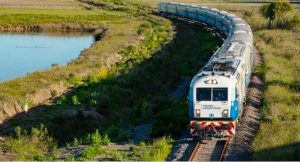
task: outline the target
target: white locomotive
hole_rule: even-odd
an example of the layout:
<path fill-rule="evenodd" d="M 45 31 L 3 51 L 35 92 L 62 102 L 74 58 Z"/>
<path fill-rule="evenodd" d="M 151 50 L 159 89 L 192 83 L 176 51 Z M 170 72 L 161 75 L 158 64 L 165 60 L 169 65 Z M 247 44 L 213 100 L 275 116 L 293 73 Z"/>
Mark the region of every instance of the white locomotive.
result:
<path fill-rule="evenodd" d="M 236 126 L 239 118 L 242 114 L 244 104 L 246 100 L 246 93 L 253 68 L 253 35 L 250 27 L 245 21 L 238 17 L 225 11 L 220 11 L 216 9 L 210 9 L 206 7 L 201 7 L 193 5 L 187 5 L 181 4 L 160 2 L 158 5 L 159 12 L 187 18 L 203 22 L 204 23 L 215 28 L 225 34 L 226 38 L 223 44 L 212 56 L 208 62 L 194 77 L 190 85 L 189 98 L 189 112 L 191 131 L 191 135 L 203 138 L 211 137 L 214 138 L 222 138 L 235 135 Z"/>

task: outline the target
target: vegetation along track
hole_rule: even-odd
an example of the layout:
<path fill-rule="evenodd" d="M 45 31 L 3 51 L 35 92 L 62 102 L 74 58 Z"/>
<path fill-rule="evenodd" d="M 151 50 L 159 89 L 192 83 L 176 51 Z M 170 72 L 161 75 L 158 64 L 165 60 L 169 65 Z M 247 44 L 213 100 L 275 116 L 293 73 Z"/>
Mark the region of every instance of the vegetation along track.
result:
<path fill-rule="evenodd" d="M 224 153 L 227 147 L 227 145 L 230 139 L 226 139 L 222 140 L 202 140 L 197 142 L 192 153 L 189 158 L 188 161 L 221 161 L 223 158 Z"/>

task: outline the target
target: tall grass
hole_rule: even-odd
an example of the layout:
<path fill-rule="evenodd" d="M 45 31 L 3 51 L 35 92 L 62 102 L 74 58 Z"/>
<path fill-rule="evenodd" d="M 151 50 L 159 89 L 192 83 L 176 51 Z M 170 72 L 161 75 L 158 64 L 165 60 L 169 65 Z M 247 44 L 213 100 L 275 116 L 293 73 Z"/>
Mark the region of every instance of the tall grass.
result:
<path fill-rule="evenodd" d="M 263 54 L 266 68 L 265 71 L 265 77 L 266 89 L 264 95 L 264 104 L 262 112 L 262 120 L 259 131 L 253 143 L 254 155 L 254 160 L 299 160 L 299 156 L 298 154 L 300 150 L 299 144 L 300 140 L 299 136 L 300 124 L 300 86 L 299 82 L 300 78 L 300 64 L 298 60 L 300 59 L 299 52 L 300 54 L 300 35 L 290 31 L 284 30 L 264 30 L 255 33 L 255 43 L 259 51 Z"/>
<path fill-rule="evenodd" d="M 149 148 L 145 149 L 144 153 L 141 158 L 142 161 L 165 161 L 168 155 L 170 154 L 171 150 L 171 145 L 172 141 L 170 138 L 162 137 L 162 138 L 155 140 L 152 145 L 147 146 L 145 146 Z"/>
<path fill-rule="evenodd" d="M 30 133 L 18 127 L 16 129 L 14 137 L 11 137 L 7 139 L 6 140 L 2 147 L 2 149 L 6 152 L 10 152 L 15 153 L 14 159 L 17 160 L 54 160 L 54 158 L 57 158 L 58 154 L 57 145 L 55 140 L 48 134 L 48 130 L 42 125 L 38 128 L 32 128 Z"/>

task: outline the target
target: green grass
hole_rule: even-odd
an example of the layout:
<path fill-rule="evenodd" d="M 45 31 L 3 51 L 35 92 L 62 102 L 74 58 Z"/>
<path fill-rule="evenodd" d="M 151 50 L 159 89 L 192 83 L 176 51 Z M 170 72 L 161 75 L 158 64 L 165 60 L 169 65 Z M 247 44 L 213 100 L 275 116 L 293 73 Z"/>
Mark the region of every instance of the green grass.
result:
<path fill-rule="evenodd" d="M 300 151 L 300 106 L 300 85 L 299 83 L 300 77 L 299 73 L 300 69 L 299 58 L 300 46 L 299 48 L 300 40 L 299 27 L 300 21 L 298 21 L 299 13 L 299 9 L 295 8 L 294 11 L 288 13 L 271 22 L 263 17 L 256 11 L 246 14 L 245 18 L 251 26 L 256 32 L 253 33 L 255 37 L 254 42 L 259 51 L 264 56 L 264 65 L 255 69 L 263 76 L 264 76 L 266 87 L 264 94 L 262 109 L 262 117 L 260 127 L 252 145 L 254 153 L 253 156 L 254 160 L 299 160 L 298 152 Z"/>
<path fill-rule="evenodd" d="M 144 153 L 141 158 L 142 161 L 165 161 L 168 155 L 170 154 L 171 150 L 171 142 L 173 141 L 165 137 L 163 137 L 163 138 L 155 140 L 150 146 L 145 146 L 149 148 L 145 149 Z"/>
<path fill-rule="evenodd" d="M 300 71 L 299 57 L 300 49 L 299 45 L 300 43 L 300 35 L 286 30 L 265 30 L 255 33 L 255 43 L 259 51 L 263 54 L 266 68 L 264 73 L 265 78 L 266 88 L 264 95 L 264 106 L 262 112 L 262 120 L 259 131 L 253 143 L 254 153 L 254 160 L 299 160 L 298 154 L 300 150 L 299 144 L 300 140 L 300 92 L 299 94 L 300 86 L 299 82 L 300 78 L 299 70 Z"/>
<path fill-rule="evenodd" d="M 56 158 L 57 158 L 58 154 L 56 141 L 48 134 L 48 130 L 42 125 L 38 128 L 32 128 L 29 134 L 26 130 L 21 130 L 20 127 L 16 128 L 14 137 L 7 138 L 5 142 L 1 144 L 1 149 L 6 152 L 16 153 L 13 157 L 16 160 L 39 160 L 37 161 L 46 160 L 52 160 Z"/>
<path fill-rule="evenodd" d="M 299 46 L 300 42 L 299 25 L 300 27 L 299 14 L 299 9 L 295 7 L 294 11 L 285 14 L 273 21 L 270 21 L 262 17 L 259 12 L 255 11 L 246 14 L 245 18 L 251 26 L 254 31 L 254 35 L 255 37 L 254 42 L 259 51 L 264 56 L 264 65 L 255 69 L 264 77 L 266 86 L 262 103 L 262 117 L 260 127 L 252 145 L 254 151 L 253 156 L 254 160 L 300 160 L 298 153 L 300 150 L 300 94 L 300 86 L 299 82 L 300 78 L 299 71 L 300 71 L 299 56 L 300 48 Z"/>
<path fill-rule="evenodd" d="M 0 14 L 3 15 L 3 14 L 8 15 L 20 15 L 24 14 L 26 15 L 30 14 L 35 15 L 40 15 L 41 13 L 45 15 L 51 15 L 56 16 L 58 15 L 63 16 L 82 15 L 101 15 L 102 12 L 105 12 L 100 10 L 100 12 L 95 10 L 74 9 L 39 9 L 21 8 L 4 8 L 0 7 Z"/>
<path fill-rule="evenodd" d="M 160 137 L 148 143 L 142 141 L 139 145 L 135 144 L 130 144 L 129 150 L 126 150 L 118 148 L 120 146 L 112 147 L 102 147 L 105 149 L 105 153 L 99 156 L 99 155 L 92 160 L 107 161 L 165 161 L 170 153 L 171 151 L 173 141 L 171 138 L 167 137 Z"/>
<path fill-rule="evenodd" d="M 294 6 L 294 11 L 289 12 L 272 21 L 270 21 L 265 18 L 256 10 L 249 12 L 245 12 L 244 18 L 250 25 L 254 31 L 254 43 L 257 48 L 264 58 L 264 64 L 261 66 L 256 68 L 256 71 L 264 77 L 266 86 L 262 103 L 262 117 L 259 130 L 252 145 L 253 151 L 253 159 L 265 161 L 272 160 L 299 160 L 298 152 L 300 151 L 300 106 L 300 86 L 299 82 L 300 78 L 299 71 L 300 71 L 299 56 L 300 48 L 299 46 L 300 42 L 299 25 L 300 27 L 299 14 L 299 8 Z"/>
<path fill-rule="evenodd" d="M 113 13 L 109 13 L 85 10 L 81 9 L 72 10 L 52 9 L 17 9 L 5 8 L 1 8 L 0 13 L 0 25 L 29 25 L 36 24 L 59 23 L 65 23 L 84 24 L 88 24 L 103 25 L 104 22 L 108 23 L 112 21 L 121 21 L 122 18 Z"/>

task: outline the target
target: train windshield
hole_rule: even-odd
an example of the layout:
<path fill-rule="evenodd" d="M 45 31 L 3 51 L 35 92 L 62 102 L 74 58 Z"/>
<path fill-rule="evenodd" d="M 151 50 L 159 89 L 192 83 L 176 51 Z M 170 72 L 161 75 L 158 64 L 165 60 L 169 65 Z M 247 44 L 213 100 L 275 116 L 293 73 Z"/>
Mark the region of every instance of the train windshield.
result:
<path fill-rule="evenodd" d="M 197 88 L 196 91 L 196 100 L 199 101 L 228 101 L 228 89 L 226 88 Z"/>
<path fill-rule="evenodd" d="M 213 101 L 227 101 L 228 99 L 228 89 L 226 88 L 213 88 Z"/>
<path fill-rule="evenodd" d="M 211 101 L 211 88 L 197 88 L 196 91 L 196 95 L 197 101 Z"/>

